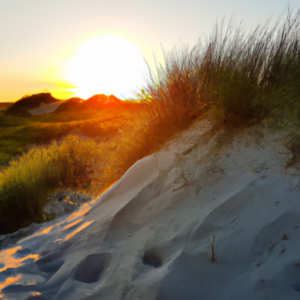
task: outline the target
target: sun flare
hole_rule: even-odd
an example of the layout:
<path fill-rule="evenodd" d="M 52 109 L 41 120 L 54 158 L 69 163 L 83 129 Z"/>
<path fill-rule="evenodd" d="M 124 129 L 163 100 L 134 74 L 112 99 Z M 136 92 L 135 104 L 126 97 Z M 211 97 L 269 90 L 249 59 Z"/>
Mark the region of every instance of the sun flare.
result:
<path fill-rule="evenodd" d="M 78 50 L 75 56 L 72 58 L 67 67 L 67 79 L 77 88 L 73 89 L 76 96 L 84 98 L 88 98 L 95 94 L 103 93 L 108 95 L 112 94 L 123 99 L 132 96 L 131 92 L 140 88 L 143 84 L 148 70 L 147 65 L 138 46 L 121 37 L 112 35 L 101 35 L 93 38 L 84 43 Z"/>

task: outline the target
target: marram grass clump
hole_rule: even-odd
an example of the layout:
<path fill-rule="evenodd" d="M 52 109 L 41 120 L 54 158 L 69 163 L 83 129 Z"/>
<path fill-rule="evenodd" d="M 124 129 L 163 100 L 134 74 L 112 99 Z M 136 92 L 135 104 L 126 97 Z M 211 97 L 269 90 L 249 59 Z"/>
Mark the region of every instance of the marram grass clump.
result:
<path fill-rule="evenodd" d="M 230 122 L 236 125 L 244 124 L 256 118 L 262 118 L 266 116 L 275 108 L 287 110 L 295 120 L 300 120 L 300 10 L 294 11 L 289 9 L 270 27 L 270 21 L 251 30 L 246 30 L 242 24 L 237 24 L 232 20 L 226 25 L 224 21 L 216 25 L 211 35 L 205 39 L 201 39 L 191 50 L 187 47 L 175 48 L 170 52 L 164 51 L 165 67 L 158 65 L 156 75 L 152 74 L 147 84 L 138 96 L 142 100 L 149 102 L 149 107 L 152 111 L 153 116 L 168 122 L 169 126 L 182 127 L 200 114 L 206 107 L 212 107 L 218 111 L 222 123 Z"/>
<path fill-rule="evenodd" d="M 102 151 L 95 141 L 89 139 L 83 140 L 76 136 L 70 135 L 60 142 L 53 142 L 48 146 L 43 147 L 35 146 L 31 148 L 28 152 L 18 157 L 11 160 L 8 167 L 3 169 L 0 175 L 0 224 L 1 226 L 0 231 L 11 231 L 33 221 L 38 222 L 43 221 L 43 215 L 42 211 L 46 201 L 47 197 L 51 190 L 58 188 L 69 181 L 77 181 L 81 178 L 85 178 L 85 182 L 96 172 L 100 172 L 101 166 Z"/>

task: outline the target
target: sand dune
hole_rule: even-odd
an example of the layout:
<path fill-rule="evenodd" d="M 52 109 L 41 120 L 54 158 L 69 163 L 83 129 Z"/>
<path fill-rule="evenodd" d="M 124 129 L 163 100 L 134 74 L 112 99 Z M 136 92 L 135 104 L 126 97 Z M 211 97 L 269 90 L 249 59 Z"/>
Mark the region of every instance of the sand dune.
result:
<path fill-rule="evenodd" d="M 94 299 L 120 300 L 129 299 L 156 300 L 241 299 L 300 299 L 300 266 L 299 247 L 300 214 L 298 180 L 285 172 L 285 160 L 290 154 L 284 145 L 286 134 L 263 125 L 259 125 L 234 133 L 220 130 L 214 131 L 207 120 L 202 120 L 174 140 L 164 149 L 139 161 L 127 171 L 125 175 L 99 198 L 84 205 L 75 213 L 41 225 L 34 224 L 13 234 L 0 237 L 0 262 L 0 285 L 3 297 L 10 299 L 55 299 L 59 300 Z M 216 261 L 212 262 L 212 244 Z"/>
<path fill-rule="evenodd" d="M 40 107 L 28 110 L 29 113 L 33 115 L 41 115 L 45 113 L 50 113 L 54 112 L 57 108 L 57 107 L 61 105 L 64 101 L 59 101 L 58 103 L 48 104 L 49 105 L 44 105 Z"/>

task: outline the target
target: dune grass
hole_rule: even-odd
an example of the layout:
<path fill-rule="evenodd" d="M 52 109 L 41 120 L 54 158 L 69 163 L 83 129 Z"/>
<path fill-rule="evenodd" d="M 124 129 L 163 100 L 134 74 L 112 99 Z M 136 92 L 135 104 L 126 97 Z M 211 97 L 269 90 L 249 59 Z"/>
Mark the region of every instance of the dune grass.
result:
<path fill-rule="evenodd" d="M 99 172 L 101 158 L 103 154 L 101 150 L 93 140 L 83 140 L 76 136 L 68 136 L 60 142 L 53 142 L 48 146 L 43 147 L 35 146 L 31 148 L 28 152 L 19 157 L 15 158 L 10 161 L 9 167 L 4 169 L 0 175 L 0 219 L 3 227 L 8 228 L 17 228 L 22 224 L 34 221 L 38 222 L 43 220 L 42 209 L 45 203 L 46 198 L 50 191 L 61 186 L 68 181 L 73 181 L 84 177 L 87 182 L 92 173 Z"/>
<path fill-rule="evenodd" d="M 300 113 L 300 11 L 288 10 L 279 18 L 272 28 L 268 22 L 251 30 L 247 31 L 242 24 L 236 24 L 232 19 L 226 25 L 224 21 L 217 23 L 211 35 L 205 39 L 200 39 L 196 45 L 191 49 L 186 46 L 176 47 L 170 52 L 164 51 L 165 67 L 157 66 L 157 76 L 152 75 L 141 93 L 137 94 L 137 98 L 152 102 L 149 106 L 153 116 L 164 121 L 168 120 L 169 126 L 181 127 L 188 123 L 202 112 L 206 107 L 213 107 L 218 113 L 221 123 L 231 123 L 237 126 L 247 123 L 253 119 L 265 117 L 275 108 L 286 109 L 295 120 L 299 120 Z"/>

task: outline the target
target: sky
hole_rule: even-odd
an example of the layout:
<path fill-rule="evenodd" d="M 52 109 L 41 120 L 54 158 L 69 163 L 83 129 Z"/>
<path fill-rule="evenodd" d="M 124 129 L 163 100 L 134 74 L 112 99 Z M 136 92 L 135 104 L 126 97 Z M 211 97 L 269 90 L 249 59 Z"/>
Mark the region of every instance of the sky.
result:
<path fill-rule="evenodd" d="M 144 58 L 152 69 L 154 65 L 153 54 L 162 62 L 162 55 L 161 46 L 168 51 L 181 42 L 193 47 L 199 38 L 210 34 L 216 20 L 233 17 L 238 21 L 242 21 L 249 28 L 263 23 L 270 17 L 277 18 L 286 9 L 288 4 L 296 9 L 300 8 L 299 0 L 209 0 L 153 0 L 149 1 L 133 0 L 22 0 L 0 0 L 0 102 L 14 101 L 25 95 L 47 90 L 51 91 L 56 97 L 65 98 L 76 96 L 76 88 L 91 76 L 97 80 L 97 68 L 101 69 L 100 62 L 96 62 L 96 54 L 90 55 L 88 51 L 83 53 L 80 57 L 88 57 L 90 65 L 94 65 L 94 72 L 89 72 L 87 68 L 76 71 L 76 67 L 83 65 L 86 60 L 82 58 L 79 64 L 78 51 L 90 40 L 103 35 L 111 35 L 120 37 L 129 43 L 114 44 L 119 50 L 126 49 L 126 57 L 130 56 L 131 48 L 135 57 L 139 55 Z M 132 77 L 127 63 L 119 69 L 114 69 L 112 76 L 120 75 L 116 81 L 126 77 Z M 103 86 L 99 85 L 98 93 L 107 92 Z M 90 43 L 89 52 L 93 46 L 97 51 L 96 44 Z M 119 57 L 121 52 L 116 52 L 114 57 Z M 142 73 L 148 75 L 146 66 Z M 127 68 L 128 73 L 122 73 L 122 69 Z M 109 56 L 110 52 L 109 48 L 105 54 Z M 138 88 L 142 80 L 135 84 Z M 71 70 L 76 73 L 72 78 Z M 69 68 L 71 62 L 73 62 L 73 67 Z M 107 59 L 108 67 L 111 60 Z M 144 68 L 140 63 L 139 68 Z M 127 84 L 132 86 L 132 81 Z M 90 91 L 95 93 L 95 88 Z M 86 99 L 89 93 L 85 93 Z"/>

